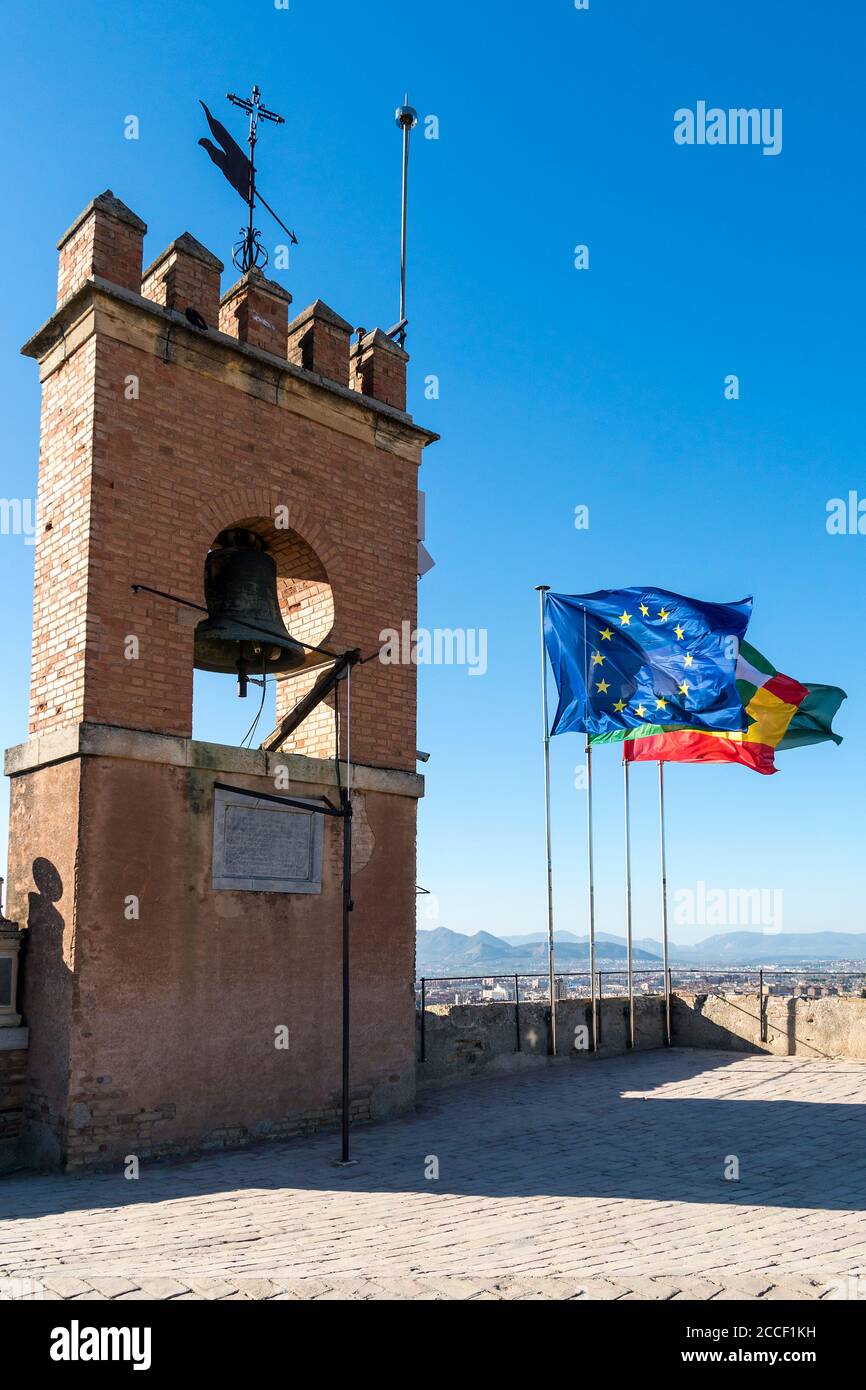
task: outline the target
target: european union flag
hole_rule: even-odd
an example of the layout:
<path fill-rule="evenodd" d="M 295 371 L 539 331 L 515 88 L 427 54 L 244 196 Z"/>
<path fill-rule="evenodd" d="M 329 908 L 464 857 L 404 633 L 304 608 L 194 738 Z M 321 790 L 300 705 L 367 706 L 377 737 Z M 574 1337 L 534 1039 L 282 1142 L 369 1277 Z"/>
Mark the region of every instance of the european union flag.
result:
<path fill-rule="evenodd" d="M 737 655 L 751 615 L 752 598 L 729 604 L 706 603 L 663 590 L 630 588 L 579 595 L 546 594 L 545 639 L 560 698 L 551 734 L 582 730 L 592 735 L 639 727 L 642 723 L 687 725 L 698 729 L 731 731 L 745 729 L 748 722 L 736 684 Z"/>

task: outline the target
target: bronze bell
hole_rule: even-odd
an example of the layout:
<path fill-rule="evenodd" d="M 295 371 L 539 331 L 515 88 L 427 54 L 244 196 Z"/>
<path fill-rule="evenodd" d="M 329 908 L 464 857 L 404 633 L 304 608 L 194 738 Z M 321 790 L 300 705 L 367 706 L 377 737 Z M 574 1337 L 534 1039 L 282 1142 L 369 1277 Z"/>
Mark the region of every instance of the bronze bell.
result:
<path fill-rule="evenodd" d="M 305 665 L 305 650 L 286 630 L 278 602 L 276 584 L 276 564 L 263 539 L 254 532 L 241 528 L 233 528 L 220 533 L 206 558 L 204 586 L 208 615 L 195 628 L 194 665 L 198 669 L 238 675 L 238 695 L 247 696 L 247 679 L 270 675 L 284 674 Z"/>

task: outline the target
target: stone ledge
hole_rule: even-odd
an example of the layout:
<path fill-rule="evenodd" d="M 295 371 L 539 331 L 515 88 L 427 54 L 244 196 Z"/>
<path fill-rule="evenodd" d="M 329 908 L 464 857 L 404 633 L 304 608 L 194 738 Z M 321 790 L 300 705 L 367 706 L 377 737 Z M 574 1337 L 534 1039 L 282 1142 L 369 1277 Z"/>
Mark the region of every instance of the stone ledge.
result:
<path fill-rule="evenodd" d="M 47 765 L 80 757 L 106 757 L 226 773 L 273 778 L 278 768 L 287 767 L 290 787 L 302 784 L 337 787 L 336 771 L 333 760 L 254 749 L 246 749 L 115 726 L 83 723 L 42 735 L 5 751 L 4 769 L 7 776 L 15 777 Z M 352 764 L 352 785 L 356 790 L 421 798 L 424 793 L 424 778 L 416 772 Z M 341 764 L 341 775 L 345 782 L 345 764 Z"/>
<path fill-rule="evenodd" d="M 0 1027 L 0 1052 L 24 1050 L 29 1047 L 29 1027 Z"/>

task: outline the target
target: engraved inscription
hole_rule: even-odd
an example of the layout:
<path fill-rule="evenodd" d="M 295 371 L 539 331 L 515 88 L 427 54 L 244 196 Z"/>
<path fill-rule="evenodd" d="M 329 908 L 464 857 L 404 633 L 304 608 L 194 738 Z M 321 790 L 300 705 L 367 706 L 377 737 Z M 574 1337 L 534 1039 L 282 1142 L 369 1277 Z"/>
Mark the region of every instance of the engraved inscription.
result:
<path fill-rule="evenodd" d="M 225 844 L 224 869 L 227 876 L 279 879 L 305 879 L 310 877 L 313 816 L 295 811 L 265 811 L 253 806 L 230 805 L 226 807 L 224 824 Z"/>
<path fill-rule="evenodd" d="M 256 798 L 230 788 L 216 788 L 214 796 L 213 866 L 213 888 L 223 890 L 294 893 L 320 893 L 322 888 L 323 834 L 323 816 L 317 813 L 313 802 L 310 811 L 286 806 L 277 800 Z"/>

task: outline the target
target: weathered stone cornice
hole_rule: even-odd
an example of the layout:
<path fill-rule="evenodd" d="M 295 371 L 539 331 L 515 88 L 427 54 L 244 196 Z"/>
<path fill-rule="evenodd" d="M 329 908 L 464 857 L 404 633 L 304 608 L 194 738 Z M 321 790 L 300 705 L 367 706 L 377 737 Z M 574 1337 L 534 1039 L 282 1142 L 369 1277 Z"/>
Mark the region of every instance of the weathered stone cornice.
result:
<path fill-rule="evenodd" d="M 273 782 L 277 769 L 287 768 L 290 787 L 303 784 L 336 787 L 337 783 L 334 761 L 278 751 L 272 752 L 211 743 L 169 735 L 108 725 L 82 723 L 39 736 L 6 750 L 4 770 L 8 777 L 19 776 L 48 765 L 81 757 L 103 757 L 238 775 L 267 777 Z M 401 795 L 417 799 L 424 795 L 424 777 L 412 771 L 352 764 L 352 786 L 354 790 Z M 341 761 L 341 777 L 345 786 L 346 766 Z"/>
<path fill-rule="evenodd" d="M 212 327 L 205 331 L 194 328 L 183 314 L 94 276 L 67 298 L 22 348 L 21 353 L 39 361 L 41 381 L 46 380 L 95 333 L 146 351 L 166 362 L 172 362 L 346 434 L 361 438 L 418 464 L 423 448 L 440 436 L 415 424 L 409 415 L 386 404 L 245 343 Z"/>

